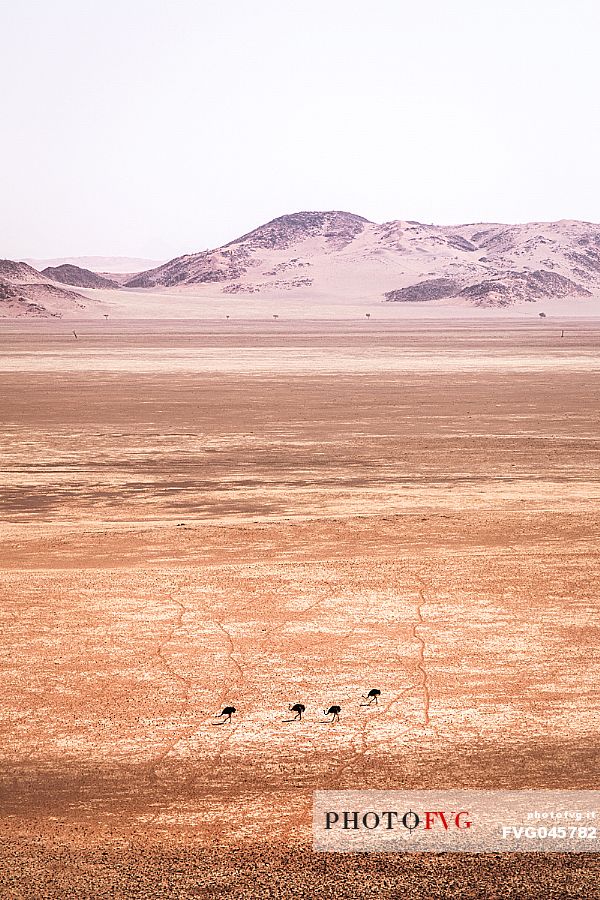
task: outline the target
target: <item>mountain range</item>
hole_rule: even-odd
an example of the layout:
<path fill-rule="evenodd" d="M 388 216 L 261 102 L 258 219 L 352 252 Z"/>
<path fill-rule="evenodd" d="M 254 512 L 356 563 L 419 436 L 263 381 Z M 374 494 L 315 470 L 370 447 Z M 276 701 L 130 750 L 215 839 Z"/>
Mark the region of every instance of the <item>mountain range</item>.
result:
<path fill-rule="evenodd" d="M 600 296 L 600 225 L 572 220 L 511 225 L 491 223 L 439 226 L 401 220 L 378 224 L 352 213 L 333 211 L 325 212 L 302 212 L 281 216 L 216 249 L 185 255 L 127 278 L 107 273 L 95 283 L 96 274 L 73 265 L 47 268 L 41 273 L 21 270 L 19 291 L 23 300 L 46 309 L 48 314 L 61 314 L 60 304 L 85 303 L 85 314 L 99 314 L 90 309 L 90 292 L 84 296 L 58 288 L 72 296 L 51 295 L 47 287 L 52 281 L 86 289 L 122 287 L 120 291 L 182 293 L 203 296 L 239 295 L 240 302 L 249 294 L 275 298 L 290 294 L 298 298 L 361 297 L 367 302 L 498 308 L 560 298 L 572 303 Z M 0 264 L 0 292 L 16 287 L 5 262 Z M 13 298 L 0 295 L 0 309 L 8 316 Z"/>
<path fill-rule="evenodd" d="M 0 261 L 0 317 L 11 318 L 27 317 L 40 318 L 54 317 L 59 319 L 63 314 L 85 316 L 94 314 L 95 301 L 76 292 L 59 286 L 55 282 L 24 262 L 17 262 L 5 259 Z"/>

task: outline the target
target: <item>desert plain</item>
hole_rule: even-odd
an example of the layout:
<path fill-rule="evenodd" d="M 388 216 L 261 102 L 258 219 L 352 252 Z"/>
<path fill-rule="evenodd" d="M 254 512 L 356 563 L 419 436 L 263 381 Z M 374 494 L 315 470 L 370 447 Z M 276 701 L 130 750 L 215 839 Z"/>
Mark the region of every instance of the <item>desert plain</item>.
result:
<path fill-rule="evenodd" d="M 597 897 L 600 868 L 597 855 L 333 855 L 311 853 L 311 795 L 317 788 L 596 788 L 599 754 L 598 560 L 600 415 L 600 319 L 520 320 L 490 315 L 485 319 L 312 320 L 4 322 L 0 331 L 1 465 L 0 478 L 1 826 L 0 897 Z M 383 691 L 378 706 L 361 707 L 361 697 L 373 686 Z M 231 724 L 215 725 L 215 714 L 231 703 L 237 708 Z M 306 704 L 304 721 L 290 723 L 289 704 Z M 333 703 L 341 706 L 340 722 L 330 725 L 322 713 Z"/>

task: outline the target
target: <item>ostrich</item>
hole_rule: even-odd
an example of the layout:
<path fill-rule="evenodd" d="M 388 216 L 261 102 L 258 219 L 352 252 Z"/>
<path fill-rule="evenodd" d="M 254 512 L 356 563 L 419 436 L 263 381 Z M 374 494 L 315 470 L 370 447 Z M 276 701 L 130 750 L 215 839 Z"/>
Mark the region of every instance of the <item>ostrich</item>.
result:
<path fill-rule="evenodd" d="M 370 319 L 371 314 L 369 313 L 367 313 L 365 314 L 367 319 Z"/>
<path fill-rule="evenodd" d="M 339 721 L 339 715 L 341 711 L 341 707 L 338 705 L 334 705 L 329 707 L 329 709 L 323 711 L 325 716 L 332 715 L 331 723 Z"/>
<path fill-rule="evenodd" d="M 369 691 L 367 695 L 363 695 L 363 699 L 367 700 L 368 702 L 364 704 L 361 704 L 361 706 L 367 706 L 371 705 L 374 701 L 376 706 L 378 703 L 378 698 L 381 694 L 381 690 L 373 688 Z"/>
<path fill-rule="evenodd" d="M 302 715 L 305 711 L 306 708 L 304 704 L 300 703 L 296 703 L 296 704 L 289 706 L 289 710 L 296 713 L 293 719 L 287 721 L 291 721 L 302 720 Z"/>
<path fill-rule="evenodd" d="M 236 708 L 233 706 L 226 706 L 223 710 L 221 714 L 215 715 L 215 718 L 225 717 L 222 722 L 214 723 L 212 724 L 216 725 L 222 725 L 226 723 L 231 724 L 232 718 L 232 714 L 236 712 Z"/>

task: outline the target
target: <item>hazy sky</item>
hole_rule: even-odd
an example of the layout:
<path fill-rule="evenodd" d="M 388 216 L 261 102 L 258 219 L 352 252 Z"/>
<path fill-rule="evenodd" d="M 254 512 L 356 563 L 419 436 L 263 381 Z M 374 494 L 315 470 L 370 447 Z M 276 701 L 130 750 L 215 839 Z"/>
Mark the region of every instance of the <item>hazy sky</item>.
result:
<path fill-rule="evenodd" d="M 600 63 L 600 4 L 597 0 L 428 0 L 214 0 L 2 0 L 0 7 L 2 114 L 0 150 L 0 257 L 19 258 L 85 254 L 136 255 L 163 258 L 218 245 L 280 214 L 305 209 L 344 209 L 380 222 L 401 217 L 439 223 L 577 218 L 600 222 Z"/>

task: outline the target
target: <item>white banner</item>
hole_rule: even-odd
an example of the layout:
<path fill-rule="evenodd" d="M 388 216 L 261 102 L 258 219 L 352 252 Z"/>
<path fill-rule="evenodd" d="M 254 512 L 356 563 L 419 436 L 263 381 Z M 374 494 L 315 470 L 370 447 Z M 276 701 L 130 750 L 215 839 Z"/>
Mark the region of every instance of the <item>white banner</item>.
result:
<path fill-rule="evenodd" d="M 468 790 L 430 791 L 318 791 L 314 793 L 313 814 L 313 847 L 314 851 L 345 852 L 600 852 L 600 791 L 500 791 Z"/>

